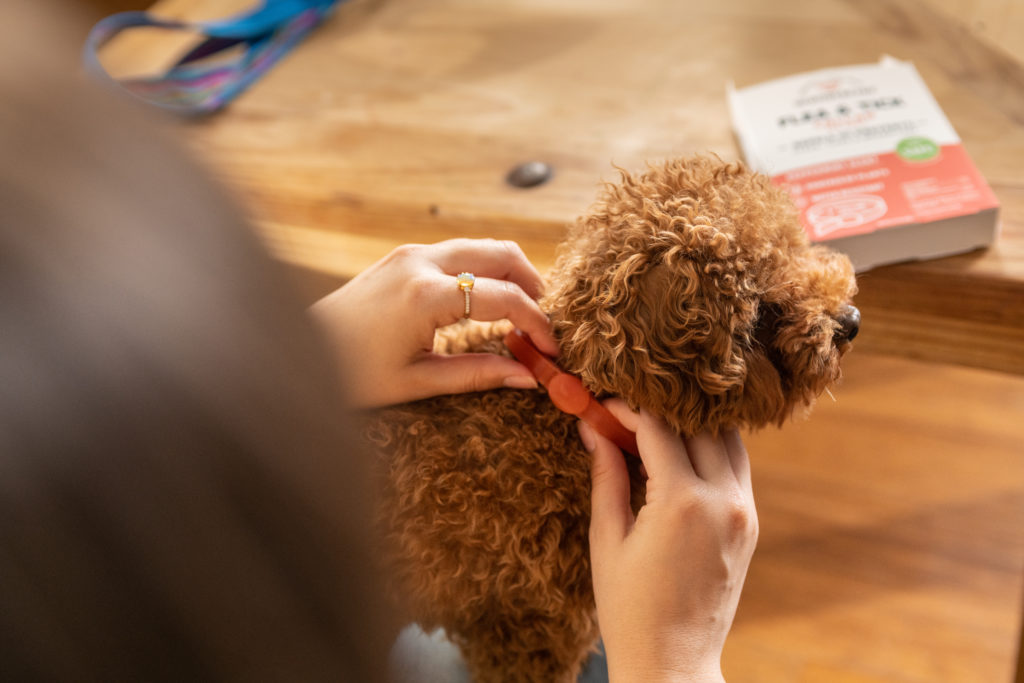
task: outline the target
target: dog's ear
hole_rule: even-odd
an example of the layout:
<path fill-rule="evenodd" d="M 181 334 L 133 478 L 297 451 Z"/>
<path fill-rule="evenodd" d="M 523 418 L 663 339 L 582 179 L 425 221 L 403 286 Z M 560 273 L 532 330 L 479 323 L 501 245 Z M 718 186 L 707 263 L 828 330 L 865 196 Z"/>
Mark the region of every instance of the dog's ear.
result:
<path fill-rule="evenodd" d="M 636 256 L 597 276 L 585 293 L 562 299 L 563 308 L 556 317 L 556 329 L 561 333 L 562 363 L 596 393 L 621 396 L 634 409 L 641 407 L 661 416 L 679 432 L 691 434 L 700 430 L 747 422 L 742 413 L 749 375 L 750 335 L 757 313 L 757 302 L 743 295 L 735 274 L 681 255 L 651 261 Z M 782 393 L 778 387 L 768 388 L 770 362 L 766 368 L 757 367 L 758 392 L 764 390 L 764 412 L 771 409 Z"/>

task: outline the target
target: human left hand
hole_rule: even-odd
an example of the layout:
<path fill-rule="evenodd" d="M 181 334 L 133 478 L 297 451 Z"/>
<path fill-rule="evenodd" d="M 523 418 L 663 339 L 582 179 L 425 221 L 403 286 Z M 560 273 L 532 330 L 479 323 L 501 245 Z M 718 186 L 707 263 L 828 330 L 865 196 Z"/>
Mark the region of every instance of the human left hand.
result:
<path fill-rule="evenodd" d="M 514 360 L 491 354 L 436 355 L 433 351 L 435 330 L 464 318 L 464 295 L 455 282 L 457 273 L 472 272 L 477 278 L 472 290 L 470 318 L 480 321 L 508 319 L 531 338 L 541 351 L 553 356 L 559 352 L 547 318 L 536 302 L 543 288 L 542 278 L 513 241 L 455 239 L 431 245 L 404 245 L 310 307 L 313 315 L 329 334 L 339 353 L 348 352 L 346 367 L 350 399 L 358 407 L 377 407 L 445 394 L 484 390 L 504 386 L 519 388 L 535 387 L 537 383 L 528 369 Z"/>

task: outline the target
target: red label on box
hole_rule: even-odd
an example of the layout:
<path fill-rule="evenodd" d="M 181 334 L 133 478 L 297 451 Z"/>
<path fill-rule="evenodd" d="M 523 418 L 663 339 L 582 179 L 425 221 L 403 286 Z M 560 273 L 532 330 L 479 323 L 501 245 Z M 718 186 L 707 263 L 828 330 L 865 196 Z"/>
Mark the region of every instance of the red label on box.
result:
<path fill-rule="evenodd" d="M 937 146 L 926 139 L 905 141 L 896 152 L 860 156 L 793 170 L 773 177 L 773 181 L 787 188 L 792 195 L 800 212 L 801 219 L 812 241 L 820 241 L 873 232 L 881 229 L 915 223 L 922 223 L 974 213 L 998 206 L 998 201 L 960 144 Z"/>

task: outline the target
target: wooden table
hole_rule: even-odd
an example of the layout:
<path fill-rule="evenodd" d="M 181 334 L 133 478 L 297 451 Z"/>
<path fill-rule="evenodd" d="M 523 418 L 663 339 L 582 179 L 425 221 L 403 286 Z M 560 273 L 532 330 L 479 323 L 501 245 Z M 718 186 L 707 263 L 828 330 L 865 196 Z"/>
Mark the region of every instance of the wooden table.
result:
<path fill-rule="evenodd" d="M 1024 374 L 1024 67 L 1007 40 L 991 40 L 946 12 L 947 0 L 796 0 L 767 3 L 757 0 L 678 1 L 534 0 L 483 2 L 476 0 L 353 0 L 221 115 L 187 126 L 186 137 L 248 208 L 277 256 L 305 273 L 331 282 L 347 278 L 400 243 L 433 241 L 459 235 L 516 239 L 541 269 L 549 265 L 565 225 L 589 206 L 601 181 L 615 178 L 614 165 L 636 170 L 648 160 L 709 151 L 729 160 L 739 156 L 726 109 L 725 86 L 730 79 L 740 86 L 821 67 L 871 62 L 886 53 L 915 63 L 1002 203 L 1002 233 L 994 248 L 966 255 L 875 269 L 861 276 L 858 303 L 865 319 L 859 347 Z M 107 47 L 103 58 L 116 73 L 167 60 L 167 43 L 144 36 L 124 36 Z M 242 0 L 163 0 L 155 9 L 162 15 L 189 18 L 223 16 L 249 4 Z M 544 160 L 556 169 L 551 182 L 525 191 L 503 181 L 509 168 L 525 160 Z"/>

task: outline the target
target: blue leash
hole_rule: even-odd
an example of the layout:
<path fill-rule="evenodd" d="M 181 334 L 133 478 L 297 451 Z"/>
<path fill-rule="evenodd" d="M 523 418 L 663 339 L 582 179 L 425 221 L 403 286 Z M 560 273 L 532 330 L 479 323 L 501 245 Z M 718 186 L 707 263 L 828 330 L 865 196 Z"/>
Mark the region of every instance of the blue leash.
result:
<path fill-rule="evenodd" d="M 82 59 L 87 70 L 104 80 L 115 84 L 153 105 L 184 115 L 202 115 L 219 111 L 261 76 L 327 17 L 340 0 L 263 0 L 261 5 L 248 12 L 222 20 L 206 22 L 181 22 L 160 19 L 139 11 L 118 13 L 101 20 L 91 30 L 84 47 Z M 121 31 L 137 27 L 154 27 L 200 33 L 204 38 L 164 73 L 157 76 L 116 80 L 104 69 L 97 56 L 98 50 Z"/>

